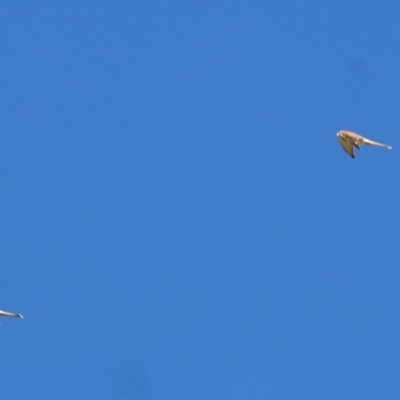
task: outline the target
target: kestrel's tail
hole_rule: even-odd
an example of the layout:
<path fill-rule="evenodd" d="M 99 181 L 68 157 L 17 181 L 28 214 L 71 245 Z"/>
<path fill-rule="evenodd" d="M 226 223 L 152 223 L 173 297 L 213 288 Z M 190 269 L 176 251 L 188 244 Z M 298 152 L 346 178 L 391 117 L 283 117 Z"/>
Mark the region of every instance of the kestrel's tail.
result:
<path fill-rule="evenodd" d="M 388 149 L 392 149 L 392 147 L 388 145 L 377 142 L 375 142 L 365 138 L 363 138 L 363 144 L 367 145 L 371 145 L 379 147 L 387 148 Z"/>

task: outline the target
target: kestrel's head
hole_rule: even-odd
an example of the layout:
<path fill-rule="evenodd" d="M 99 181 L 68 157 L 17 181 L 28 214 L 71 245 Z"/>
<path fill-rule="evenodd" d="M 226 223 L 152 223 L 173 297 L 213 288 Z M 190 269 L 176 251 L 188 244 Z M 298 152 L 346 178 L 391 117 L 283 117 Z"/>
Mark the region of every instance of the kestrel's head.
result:
<path fill-rule="evenodd" d="M 336 133 L 338 134 L 336 134 L 339 139 L 347 140 L 347 138 L 346 131 L 341 130 Z"/>

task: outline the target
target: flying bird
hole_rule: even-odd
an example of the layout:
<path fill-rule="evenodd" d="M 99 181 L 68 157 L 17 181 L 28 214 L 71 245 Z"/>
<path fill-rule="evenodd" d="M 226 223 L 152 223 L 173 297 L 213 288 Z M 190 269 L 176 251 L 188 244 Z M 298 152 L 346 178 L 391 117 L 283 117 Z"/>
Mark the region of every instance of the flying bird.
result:
<path fill-rule="evenodd" d="M 9 312 L 3 311 L 0 310 L 0 317 L 3 316 L 15 317 L 19 318 L 23 318 L 24 317 L 20 314 L 17 314 Z"/>
<path fill-rule="evenodd" d="M 346 153 L 347 153 L 353 158 L 355 158 L 354 152 L 354 148 L 361 149 L 361 145 L 370 145 L 387 148 L 388 149 L 392 149 L 392 147 L 381 143 L 375 142 L 353 132 L 341 130 L 337 134 L 339 141 Z"/>

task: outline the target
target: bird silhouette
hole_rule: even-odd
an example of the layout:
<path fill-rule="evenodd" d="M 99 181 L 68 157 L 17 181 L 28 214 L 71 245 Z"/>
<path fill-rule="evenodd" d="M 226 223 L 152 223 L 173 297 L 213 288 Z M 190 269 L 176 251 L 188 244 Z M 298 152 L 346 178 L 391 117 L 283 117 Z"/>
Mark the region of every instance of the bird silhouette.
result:
<path fill-rule="evenodd" d="M 388 149 L 392 149 L 392 147 L 378 142 L 373 141 L 355 133 L 350 131 L 341 130 L 336 134 L 344 150 L 353 158 L 355 158 L 354 152 L 354 148 L 361 149 L 361 145 L 371 145 L 379 147 L 387 148 Z"/>

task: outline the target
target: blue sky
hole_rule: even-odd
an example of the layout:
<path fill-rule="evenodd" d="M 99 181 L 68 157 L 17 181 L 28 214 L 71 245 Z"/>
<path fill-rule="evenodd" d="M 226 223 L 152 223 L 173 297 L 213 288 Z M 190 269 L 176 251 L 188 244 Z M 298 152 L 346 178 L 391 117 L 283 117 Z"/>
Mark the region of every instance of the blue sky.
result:
<path fill-rule="evenodd" d="M 364 399 L 399 399 L 400 384 L 399 207 L 400 51 L 399 3 L 350 1 L 134 1 L 37 1 L 3 2 L 0 6 L 0 133 L 0 258 L 1 272 L 0 309 L 23 313 L 24 320 L 2 319 L 1 393 L 3 399 Z M 393 146 L 393 151 L 365 147 L 353 161 L 341 148 L 335 135 L 339 129 L 347 129 Z"/>

